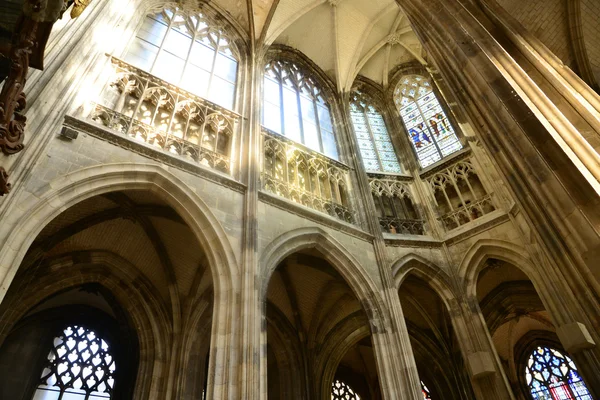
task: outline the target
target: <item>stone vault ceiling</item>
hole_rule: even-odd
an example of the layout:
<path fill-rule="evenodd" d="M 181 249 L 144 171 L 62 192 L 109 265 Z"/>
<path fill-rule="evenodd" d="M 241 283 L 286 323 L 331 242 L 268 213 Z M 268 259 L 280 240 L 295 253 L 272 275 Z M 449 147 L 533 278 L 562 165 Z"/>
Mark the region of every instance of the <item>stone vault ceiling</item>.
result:
<path fill-rule="evenodd" d="M 221 9 L 227 11 L 236 21 L 250 32 L 254 31 L 254 36 L 259 45 L 284 44 L 302 51 L 329 75 L 337 85 L 340 91 L 346 91 L 350 89 L 357 75 L 363 75 L 385 86 L 390 71 L 399 64 L 415 60 L 425 63 L 422 57 L 422 48 L 406 17 L 394 0 L 213 0 Z"/>
<path fill-rule="evenodd" d="M 270 22 L 261 29 L 265 44 L 280 43 L 299 49 L 324 70 L 336 83 L 340 91 L 349 90 L 357 75 L 361 74 L 381 84 L 387 84 L 387 77 L 390 70 L 401 63 L 413 60 L 424 62 L 421 56 L 421 46 L 406 17 L 394 0 L 280 0 L 275 9 L 269 10 L 272 14 Z"/>

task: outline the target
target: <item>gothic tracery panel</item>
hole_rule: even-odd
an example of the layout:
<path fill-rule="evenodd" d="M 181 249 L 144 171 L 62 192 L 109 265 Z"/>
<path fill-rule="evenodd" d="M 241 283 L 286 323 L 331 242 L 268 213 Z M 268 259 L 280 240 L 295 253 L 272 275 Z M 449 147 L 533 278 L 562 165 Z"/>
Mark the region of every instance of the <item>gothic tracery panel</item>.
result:
<path fill-rule="evenodd" d="M 394 92 L 394 101 L 398 109 L 420 164 L 424 168 L 439 161 L 445 157 L 461 149 L 462 146 L 452 126 L 432 89 L 430 81 L 421 75 L 409 75 L 402 77 Z"/>
<path fill-rule="evenodd" d="M 238 58 L 235 48 L 225 30 L 209 19 L 201 11 L 189 11 L 175 5 L 171 5 L 152 12 L 145 19 L 124 60 L 162 79 L 229 109 L 233 108 L 237 80 Z"/>
<path fill-rule="evenodd" d="M 591 400 L 593 399 L 584 382 L 579 374 L 576 366 L 571 358 L 555 349 L 539 346 L 530 354 L 527 365 L 525 368 L 525 375 L 527 384 L 534 400 Z"/>
<path fill-rule="evenodd" d="M 93 331 L 82 326 L 74 325 L 64 329 L 61 335 L 54 338 L 52 349 L 48 355 L 46 364 L 41 376 L 39 385 L 32 400 L 55 400 L 59 399 L 66 400 L 91 400 L 110 399 L 112 395 L 114 386 L 114 373 L 116 368 L 115 361 L 109 350 L 108 344 Z"/>

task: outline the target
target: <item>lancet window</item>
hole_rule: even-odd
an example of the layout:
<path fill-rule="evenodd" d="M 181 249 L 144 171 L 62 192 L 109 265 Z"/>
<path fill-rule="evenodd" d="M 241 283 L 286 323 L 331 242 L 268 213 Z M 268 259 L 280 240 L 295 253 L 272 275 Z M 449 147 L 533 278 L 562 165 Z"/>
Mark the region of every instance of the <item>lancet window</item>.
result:
<path fill-rule="evenodd" d="M 114 376 L 116 365 L 107 343 L 93 331 L 82 326 L 73 325 L 64 329 L 61 334 L 54 338 L 53 345 L 47 357 L 46 363 L 41 375 L 39 385 L 32 400 L 104 400 L 112 398 L 114 385 Z"/>
<path fill-rule="evenodd" d="M 591 400 L 593 399 L 583 380 L 579 374 L 576 366 L 571 358 L 555 349 L 539 346 L 530 355 L 525 370 L 526 381 L 530 391 L 531 395 L 534 400 Z"/>
<path fill-rule="evenodd" d="M 361 400 L 361 398 L 349 385 L 342 381 L 335 379 L 332 385 L 332 393 L 331 400 Z"/>
<path fill-rule="evenodd" d="M 429 389 L 428 389 L 426 385 L 421 381 L 421 388 L 424 400 L 432 400 Z"/>
<path fill-rule="evenodd" d="M 287 60 L 275 60 L 268 63 L 265 70 L 264 79 L 263 112 L 263 125 L 268 129 L 334 159 L 338 159 L 338 152 L 329 105 L 316 79 L 303 71 L 299 66 Z"/>
<path fill-rule="evenodd" d="M 495 207 L 491 197 L 486 191 L 479 178 L 471 161 L 468 159 L 456 163 L 446 169 L 434 174 L 426 179 L 432 190 L 435 200 L 438 213 L 442 222 L 447 230 L 451 230 L 470 222 L 478 218 L 495 210 Z"/>
<path fill-rule="evenodd" d="M 371 178 L 370 183 L 371 191 L 379 218 L 381 227 L 383 232 L 398 234 L 409 234 L 424 235 L 424 221 L 420 219 L 414 204 L 407 184 L 398 180 L 382 178 Z"/>
<path fill-rule="evenodd" d="M 350 109 L 351 117 L 365 169 L 369 171 L 400 173 L 401 169 L 381 112 L 377 107 L 374 101 L 365 93 L 357 90 L 352 93 L 350 104 Z"/>
<path fill-rule="evenodd" d="M 225 31 L 211 21 L 200 11 L 191 12 L 176 6 L 170 6 L 148 15 L 145 19 L 126 55 L 125 61 L 179 87 L 229 109 L 233 108 L 236 88 L 238 65 L 238 57 L 235 49 Z"/>
<path fill-rule="evenodd" d="M 462 145 L 433 90 L 430 81 L 425 77 L 418 75 L 409 75 L 402 77 L 394 92 L 394 101 L 403 121 L 413 147 L 417 155 L 420 165 L 424 168 L 439 161 L 445 157 L 461 149 Z"/>

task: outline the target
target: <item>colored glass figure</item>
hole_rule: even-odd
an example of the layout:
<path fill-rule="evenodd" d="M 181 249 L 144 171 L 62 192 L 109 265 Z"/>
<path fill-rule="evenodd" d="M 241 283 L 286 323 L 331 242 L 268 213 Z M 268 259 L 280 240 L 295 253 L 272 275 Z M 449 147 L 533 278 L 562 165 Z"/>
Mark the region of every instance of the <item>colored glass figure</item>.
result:
<path fill-rule="evenodd" d="M 305 72 L 297 65 L 287 60 L 275 60 L 268 63 L 265 69 L 264 81 L 262 119 L 263 125 L 268 129 L 334 159 L 338 159 L 338 151 L 329 104 L 325 101 L 324 94 L 314 78 Z"/>
<path fill-rule="evenodd" d="M 539 346 L 530 355 L 525 371 L 526 381 L 532 396 L 534 400 L 592 400 L 592 397 L 581 377 L 578 373 L 576 367 L 571 358 L 554 349 Z"/>
<path fill-rule="evenodd" d="M 421 166 L 424 168 L 457 151 L 462 150 L 462 146 L 438 100 L 433 92 L 429 80 L 419 75 L 410 75 L 402 77 L 394 93 L 394 100 L 411 140 Z"/>
<path fill-rule="evenodd" d="M 432 400 L 429 390 L 425 384 L 421 381 L 421 388 L 424 400 Z"/>
<path fill-rule="evenodd" d="M 81 326 L 73 325 L 63 330 L 62 334 L 54 338 L 53 346 L 48 355 L 46 364 L 40 379 L 39 385 L 32 400 L 68 399 L 77 400 L 106 400 L 112 397 L 114 385 L 115 362 L 109 350 L 108 344 L 93 331 Z"/>
<path fill-rule="evenodd" d="M 401 169 L 383 117 L 372 97 L 360 91 L 356 90 L 352 94 L 350 102 L 350 110 L 351 118 L 364 165 L 366 170 L 370 171 L 394 173 L 400 173 Z"/>
<path fill-rule="evenodd" d="M 234 104 L 238 72 L 238 60 L 237 51 L 225 31 L 219 28 L 200 12 L 191 12 L 172 6 L 147 16 L 127 52 L 125 61 L 162 79 L 226 108 L 232 109 Z"/>

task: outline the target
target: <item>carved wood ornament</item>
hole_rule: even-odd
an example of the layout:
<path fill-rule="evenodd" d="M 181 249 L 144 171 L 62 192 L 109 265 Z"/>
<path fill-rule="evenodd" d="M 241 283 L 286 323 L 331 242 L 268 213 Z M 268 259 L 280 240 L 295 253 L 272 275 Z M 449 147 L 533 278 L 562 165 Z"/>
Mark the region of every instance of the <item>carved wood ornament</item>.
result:
<path fill-rule="evenodd" d="M 5 78 L 0 94 L 0 149 L 4 155 L 10 155 L 20 152 L 24 147 L 23 143 L 26 123 L 26 117 L 22 114 L 26 106 L 26 97 L 24 89 L 28 72 L 30 66 L 39 69 L 43 69 L 43 58 L 46 44 L 53 25 L 66 9 L 74 1 L 62 0 L 45 1 L 39 0 L 25 0 L 23 6 L 23 13 L 16 22 L 11 44 L 0 43 L 0 54 L 9 60 L 9 67 L 4 76 L 0 76 L 0 81 Z M 7 181 L 8 175 L 5 169 L 0 166 L 0 196 L 9 193 L 11 185 Z M 75 0 L 70 17 L 75 18 L 83 12 L 92 0 Z"/>

